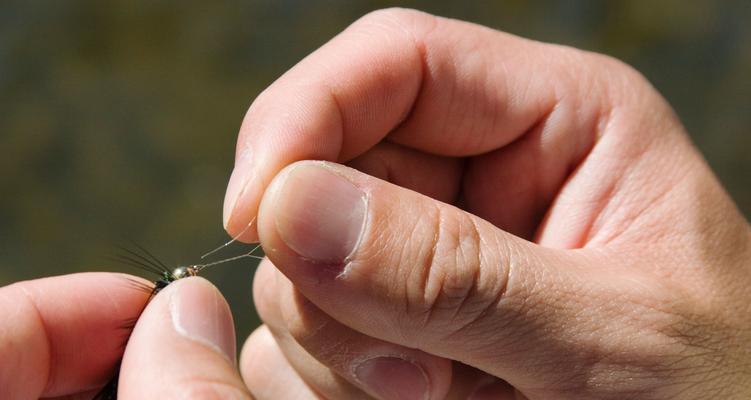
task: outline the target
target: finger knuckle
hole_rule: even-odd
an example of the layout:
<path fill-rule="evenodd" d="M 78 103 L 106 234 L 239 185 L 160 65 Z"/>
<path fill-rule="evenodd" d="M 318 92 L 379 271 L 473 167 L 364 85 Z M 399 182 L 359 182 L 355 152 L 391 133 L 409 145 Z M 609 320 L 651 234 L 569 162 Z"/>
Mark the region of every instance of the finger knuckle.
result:
<path fill-rule="evenodd" d="M 417 320 L 423 325 L 440 332 L 449 333 L 456 331 L 476 320 L 490 307 L 498 301 L 498 294 L 503 292 L 498 284 L 504 275 L 496 268 L 490 268 L 487 254 L 482 250 L 486 246 L 476 220 L 468 214 L 444 209 L 439 206 L 434 215 L 433 221 L 435 234 L 425 254 L 423 264 L 411 278 L 419 280 L 420 284 L 408 285 L 413 292 L 405 296 L 412 301 L 408 308 L 422 317 Z"/>
<path fill-rule="evenodd" d="M 588 98 L 590 102 L 594 98 L 603 102 L 603 108 L 608 105 L 612 107 L 635 102 L 643 102 L 646 96 L 657 96 L 657 93 L 642 74 L 630 65 L 612 56 L 561 45 L 546 44 L 544 53 L 547 60 L 558 69 L 555 85 L 561 93 L 557 97 L 566 98 Z M 572 91 L 578 96 L 570 97 Z"/>
<path fill-rule="evenodd" d="M 645 104 L 645 100 L 649 100 L 647 104 L 655 105 L 663 103 L 662 99 L 643 74 L 626 62 L 611 56 L 598 53 L 583 52 L 590 67 L 591 75 L 595 80 L 595 84 L 600 86 L 607 95 L 606 99 L 613 107 L 631 104 Z"/>

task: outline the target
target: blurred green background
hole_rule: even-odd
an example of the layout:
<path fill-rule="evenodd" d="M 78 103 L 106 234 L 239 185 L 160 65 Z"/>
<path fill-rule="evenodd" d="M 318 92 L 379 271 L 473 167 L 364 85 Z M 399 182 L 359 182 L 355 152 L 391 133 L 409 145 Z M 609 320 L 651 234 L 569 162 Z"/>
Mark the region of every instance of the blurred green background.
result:
<path fill-rule="evenodd" d="M 78 271 L 129 269 L 104 260 L 117 252 L 116 246 L 133 239 L 172 264 L 194 263 L 202 253 L 228 240 L 221 226 L 222 199 L 233 161 L 234 143 L 241 119 L 253 98 L 285 70 L 366 12 L 382 7 L 400 5 L 475 22 L 534 39 L 561 43 L 610 54 L 631 64 L 644 73 L 675 107 L 693 138 L 747 217 L 751 211 L 751 28 L 751 1 L 502 1 L 488 2 L 426 1 L 399 2 L 375 1 L 162 1 L 146 0 L 68 1 L 4 0 L 0 6 L 0 279 L 0 286 L 19 280 Z M 250 297 L 253 262 L 237 262 L 205 273 L 225 294 L 234 308 L 240 340 L 258 323 Z M 224 254 L 236 254 L 247 248 L 239 245 Z"/>

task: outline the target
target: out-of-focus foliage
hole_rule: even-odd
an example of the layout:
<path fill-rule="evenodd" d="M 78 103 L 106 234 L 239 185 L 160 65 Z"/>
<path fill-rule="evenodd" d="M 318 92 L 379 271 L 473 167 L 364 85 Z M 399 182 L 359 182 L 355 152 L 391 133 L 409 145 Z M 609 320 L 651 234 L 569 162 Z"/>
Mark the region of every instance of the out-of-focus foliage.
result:
<path fill-rule="evenodd" d="M 124 270 L 104 259 L 117 251 L 116 246 L 132 239 L 159 254 L 172 264 L 195 262 L 200 254 L 227 239 L 221 228 L 221 207 L 224 188 L 233 163 L 234 138 L 245 110 L 255 96 L 285 70 L 367 11 L 387 6 L 400 5 L 476 22 L 530 38 L 567 44 L 610 54 L 630 63 L 643 72 L 672 103 L 699 147 L 746 215 L 751 211 L 751 10 L 749 1 L 520 1 L 473 2 L 441 1 L 386 2 L 382 1 L 157 1 L 149 0 L 69 1 L 5 0 L 0 6 L 0 265 L 0 285 L 22 279 L 87 270 Z M 237 316 L 241 340 L 257 321 L 249 298 L 253 265 L 249 261 L 218 268 L 207 274 L 228 296 Z"/>

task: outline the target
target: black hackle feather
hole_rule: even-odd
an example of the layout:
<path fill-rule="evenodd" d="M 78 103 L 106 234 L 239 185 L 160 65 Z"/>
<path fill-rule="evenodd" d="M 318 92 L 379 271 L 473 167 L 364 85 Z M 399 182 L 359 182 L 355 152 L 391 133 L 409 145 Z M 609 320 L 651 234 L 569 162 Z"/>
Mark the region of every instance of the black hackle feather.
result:
<path fill-rule="evenodd" d="M 122 253 L 108 259 L 112 261 L 153 274 L 157 277 L 150 284 L 131 278 L 125 278 L 129 285 L 135 289 L 149 294 L 148 299 L 137 316 L 124 322 L 122 328 L 128 331 L 123 344 L 125 346 L 141 314 L 151 299 L 163 289 L 176 280 L 185 276 L 184 274 L 178 274 L 166 266 L 162 261 L 149 251 L 136 243 L 132 243 L 136 250 L 120 247 Z M 101 390 L 94 396 L 93 400 L 117 400 L 118 383 L 122 359 L 115 365 L 113 376 Z M 248 253 L 213 262 L 177 268 L 175 271 L 184 270 L 189 267 L 192 272 L 189 276 L 193 276 L 206 267 L 245 258 L 261 259 L 259 255 L 252 254 L 261 247 L 258 245 Z M 226 244 L 220 247 L 226 247 Z"/>
<path fill-rule="evenodd" d="M 135 289 L 150 294 L 141 312 L 138 315 L 123 322 L 122 327 L 128 331 L 127 335 L 123 343 L 123 351 L 132 332 L 141 314 L 152 298 L 160 291 L 169 284 L 175 280 L 168 268 L 157 258 L 152 254 L 137 244 L 135 245 L 144 255 L 123 247 L 119 248 L 127 254 L 119 254 L 114 257 L 110 257 L 110 260 L 154 274 L 159 277 L 150 284 L 131 278 L 125 278 L 129 285 Z M 121 363 L 121 359 L 115 366 L 113 375 L 107 383 L 93 398 L 93 400 L 117 400 L 118 385 Z"/>

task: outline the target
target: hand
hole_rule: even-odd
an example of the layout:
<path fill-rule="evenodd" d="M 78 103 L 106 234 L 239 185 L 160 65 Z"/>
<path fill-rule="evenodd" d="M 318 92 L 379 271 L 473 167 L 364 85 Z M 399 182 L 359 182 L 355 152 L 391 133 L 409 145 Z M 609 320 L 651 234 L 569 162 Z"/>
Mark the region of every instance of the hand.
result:
<path fill-rule="evenodd" d="M 301 398 L 301 393 L 329 398 L 436 399 L 447 398 L 614 399 L 738 399 L 751 397 L 751 230 L 692 145 L 669 106 L 637 72 L 610 58 L 573 49 L 533 42 L 478 26 L 405 10 L 386 10 L 366 16 L 289 71 L 254 100 L 241 127 L 235 167 L 225 201 L 225 226 L 233 236 L 260 241 L 270 261 L 262 264 L 255 278 L 255 300 L 265 324 L 246 342 L 240 367 L 251 390 L 260 399 Z M 257 230 L 244 230 L 257 215 Z"/>
<path fill-rule="evenodd" d="M 148 294 L 134 289 L 130 276 L 105 273 L 85 273 L 23 282 L 0 288 L 0 399 L 75 398 L 90 399 L 113 374 L 113 368 L 121 356 L 130 331 L 127 323 L 138 315 L 147 299 Z M 249 394 L 235 368 L 235 339 L 232 319 L 227 304 L 215 288 L 202 278 L 189 278 L 173 282 L 151 301 L 139 320 L 128 343 L 120 374 L 119 399 L 146 399 L 195 398 L 250 399 Z"/>

